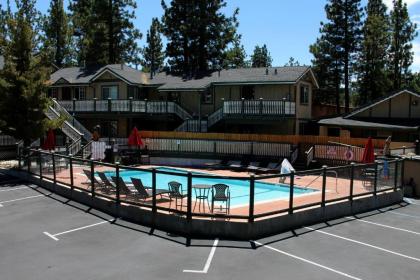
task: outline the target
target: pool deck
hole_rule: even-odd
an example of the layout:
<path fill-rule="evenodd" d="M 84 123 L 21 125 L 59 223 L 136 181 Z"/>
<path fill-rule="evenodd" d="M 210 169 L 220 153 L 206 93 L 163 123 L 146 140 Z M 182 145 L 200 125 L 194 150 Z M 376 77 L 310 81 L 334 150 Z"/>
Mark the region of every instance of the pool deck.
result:
<path fill-rule="evenodd" d="M 295 176 L 295 187 L 307 187 L 318 191 L 294 197 L 294 206 L 303 206 L 321 201 L 322 177 L 320 174 L 316 174 L 301 176 Z M 327 176 L 326 181 L 326 201 L 347 197 L 350 192 L 350 180 L 345 178 L 337 178 L 334 176 Z M 255 203 L 254 214 L 260 214 L 280 210 L 284 210 L 289 208 L 289 198 L 260 202 Z M 249 177 L 253 173 L 243 172 L 239 172 L 228 170 L 216 170 L 185 168 L 177 168 L 188 171 L 201 172 L 214 175 L 234 177 Z M 76 175 L 74 179 L 74 185 L 79 188 L 89 190 L 91 186 L 87 182 L 87 177 L 83 174 L 83 169 L 88 169 L 88 166 L 82 166 L 74 165 L 73 171 Z M 372 188 L 365 188 L 362 181 L 355 178 L 353 185 L 353 194 L 356 195 L 371 192 Z M 70 184 L 70 174 L 69 169 L 63 169 L 56 174 L 56 178 L 58 182 Z M 236 207 L 231 207 L 230 214 L 235 215 L 249 215 L 249 205 Z M 169 198 L 157 199 L 157 205 L 169 209 Z M 192 211 L 195 213 L 209 213 L 210 209 L 203 207 L 199 210 L 198 203 L 196 209 Z M 95 166 L 95 171 L 113 171 L 111 168 L 103 166 Z M 278 183 L 278 178 L 258 180 L 258 181 L 270 183 Z M 387 187 L 393 187 L 394 180 L 392 178 L 384 182 Z M 133 198 L 122 196 L 121 197 L 122 204 L 126 200 L 133 200 Z M 53 179 L 52 173 L 45 173 L 43 177 Z M 142 165 L 141 168 L 153 168 L 158 166 L 146 165 Z M 187 202 L 184 198 L 183 205 L 183 210 L 186 211 Z M 115 198 L 115 194 L 103 193 L 111 198 Z M 160 186 L 158 181 L 157 188 L 167 188 L 167 186 Z M 286 178 L 284 184 L 289 184 L 289 178 Z M 151 199 L 147 199 L 146 203 L 151 205 Z M 172 202 L 171 208 L 175 209 L 174 202 Z M 193 207 L 195 202 L 193 199 Z"/>

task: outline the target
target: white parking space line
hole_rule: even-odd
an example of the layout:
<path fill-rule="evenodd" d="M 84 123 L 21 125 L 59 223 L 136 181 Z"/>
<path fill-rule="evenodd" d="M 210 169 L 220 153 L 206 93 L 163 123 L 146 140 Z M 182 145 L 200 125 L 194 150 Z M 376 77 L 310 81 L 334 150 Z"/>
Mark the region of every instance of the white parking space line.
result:
<path fill-rule="evenodd" d="M 1 207 L 5 206 L 2 204 L 7 203 L 14 202 L 18 201 L 31 199 L 34 198 L 43 197 L 47 195 L 41 194 L 39 195 L 37 195 L 25 197 L 11 200 L 4 201 L 0 201 L 0 207 Z"/>
<path fill-rule="evenodd" d="M 207 273 L 209 269 L 213 258 L 218 244 L 219 240 L 217 237 L 214 241 L 214 242 L 208 257 L 203 270 L 183 270 L 184 273 L 194 273 L 205 274 Z"/>
<path fill-rule="evenodd" d="M 250 241 L 256 244 L 271 250 L 282 254 L 287 256 L 301 261 L 318 267 L 327 270 L 354 280 L 360 280 L 362 279 L 351 275 L 337 270 L 330 267 L 325 266 L 310 260 L 297 256 L 292 254 L 273 247 L 260 243 L 256 241 Z"/>
<path fill-rule="evenodd" d="M 80 227 L 73 229 L 69 230 L 54 234 L 48 233 L 50 232 L 43 232 L 45 235 L 51 238 L 56 241 L 58 241 L 60 240 L 56 237 L 58 236 L 73 232 L 96 226 L 107 223 L 115 222 L 116 219 L 110 219 L 112 220 L 107 220 L 92 224 L 86 226 Z"/>
<path fill-rule="evenodd" d="M 349 238 L 334 234 L 319 230 L 309 227 L 304 227 L 304 228 L 323 234 L 354 243 L 364 246 L 372 248 L 378 250 L 395 255 L 401 257 L 420 262 L 420 259 L 407 255 L 393 251 L 377 246 L 363 242 Z"/>
<path fill-rule="evenodd" d="M 30 188 L 27 186 L 21 186 L 23 187 L 9 188 L 11 189 L 0 190 L 0 192 L 6 192 L 18 190 L 23 189 Z"/>
<path fill-rule="evenodd" d="M 388 213 L 401 216 L 412 218 L 418 220 L 420 220 L 420 216 L 407 214 L 399 212 L 393 211 L 389 211 L 384 213 Z"/>
<path fill-rule="evenodd" d="M 391 226 L 379 223 L 368 221 L 369 220 L 360 219 L 352 217 L 346 217 L 346 219 L 352 220 L 374 225 L 377 226 L 386 228 L 400 231 L 417 235 L 420 235 L 420 232 L 418 232 L 402 228 Z"/>

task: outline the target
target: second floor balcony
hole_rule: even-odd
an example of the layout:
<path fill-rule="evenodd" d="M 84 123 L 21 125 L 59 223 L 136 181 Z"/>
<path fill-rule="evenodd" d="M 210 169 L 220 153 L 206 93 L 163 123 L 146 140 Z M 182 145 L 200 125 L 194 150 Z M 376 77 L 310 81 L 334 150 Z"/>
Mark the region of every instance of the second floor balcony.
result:
<path fill-rule="evenodd" d="M 294 116 L 296 113 L 296 107 L 295 102 L 289 101 L 285 99 L 281 100 L 265 100 L 261 99 L 257 100 L 243 100 L 225 101 L 223 103 L 223 114 L 232 116 L 236 115 L 253 116 L 281 116 L 279 117 Z"/>

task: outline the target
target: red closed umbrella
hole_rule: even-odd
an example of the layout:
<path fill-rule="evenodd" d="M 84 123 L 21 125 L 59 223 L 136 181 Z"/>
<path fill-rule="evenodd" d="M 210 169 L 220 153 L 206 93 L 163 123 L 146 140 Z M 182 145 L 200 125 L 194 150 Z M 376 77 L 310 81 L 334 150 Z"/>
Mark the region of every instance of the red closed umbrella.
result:
<path fill-rule="evenodd" d="M 374 148 L 373 144 L 372 139 L 373 138 L 369 137 L 367 142 L 365 146 L 363 155 L 362 160 L 363 163 L 372 163 L 375 161 Z"/>
<path fill-rule="evenodd" d="M 44 141 L 43 145 L 41 147 L 42 149 L 47 150 L 54 150 L 55 148 L 55 135 L 52 129 L 49 129 L 46 139 Z"/>
<path fill-rule="evenodd" d="M 143 146 L 143 142 L 141 138 L 140 134 L 137 128 L 135 127 L 134 127 L 128 139 L 128 145 L 130 146 L 134 146 L 139 147 Z"/>

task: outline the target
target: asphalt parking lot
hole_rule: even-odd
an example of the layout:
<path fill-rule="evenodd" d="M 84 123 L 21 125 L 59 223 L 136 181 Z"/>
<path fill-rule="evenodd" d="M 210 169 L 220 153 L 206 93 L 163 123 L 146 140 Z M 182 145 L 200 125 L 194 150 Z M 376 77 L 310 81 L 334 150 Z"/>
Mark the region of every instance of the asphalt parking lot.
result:
<path fill-rule="evenodd" d="M 303 228 L 256 241 L 207 240 L 193 239 L 188 247 L 186 238 L 123 221 L 51 193 L 37 186 L 0 174 L 0 279 L 164 279 L 393 279 L 417 279 L 420 269 L 420 201 L 414 200 L 354 217 L 349 217 Z"/>

